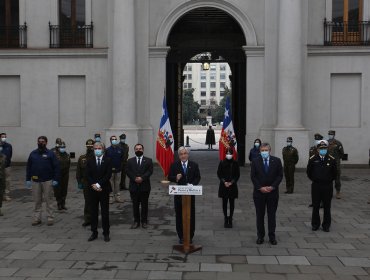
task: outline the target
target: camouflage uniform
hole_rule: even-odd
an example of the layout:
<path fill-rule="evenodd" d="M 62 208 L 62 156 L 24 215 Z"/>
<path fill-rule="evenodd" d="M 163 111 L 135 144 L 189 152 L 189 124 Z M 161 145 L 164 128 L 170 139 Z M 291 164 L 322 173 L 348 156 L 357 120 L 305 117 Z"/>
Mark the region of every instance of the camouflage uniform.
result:
<path fill-rule="evenodd" d="M 71 165 L 70 155 L 66 152 L 63 153 L 59 151 L 59 148 L 66 147 L 64 142 L 62 142 L 57 150 L 54 151 L 57 158 L 59 162 L 60 170 L 60 181 L 57 187 L 54 187 L 54 194 L 56 198 L 57 202 L 58 210 L 63 210 L 61 209 L 67 210 L 65 206 L 65 202 L 68 190 L 69 175 L 70 163 Z"/>
<path fill-rule="evenodd" d="M 129 154 L 129 146 L 125 143 L 122 142 L 122 139 L 126 139 L 126 135 L 125 134 L 121 134 L 120 137 L 120 143 L 119 145 L 123 151 L 122 166 L 121 175 L 120 190 L 122 190 L 127 189 L 126 184 L 126 176 L 127 162 Z"/>
<path fill-rule="evenodd" d="M 0 154 L 0 216 L 2 216 L 3 215 L 1 211 L 3 199 L 3 197 L 5 189 L 5 184 L 6 186 L 5 179 L 5 173 L 6 157 L 1 152 Z"/>
<path fill-rule="evenodd" d="M 341 160 L 344 154 L 344 151 L 343 146 L 341 142 L 333 138 L 328 140 L 329 145 L 328 150 L 329 154 L 333 156 L 337 162 L 336 164 L 337 168 L 336 178 L 335 180 L 336 198 L 339 199 L 341 198 L 340 194 L 341 188 L 341 183 L 340 179 L 341 173 Z M 335 135 L 335 131 L 330 130 L 328 134 L 331 135 Z"/>
<path fill-rule="evenodd" d="M 299 159 L 298 153 L 297 149 L 292 146 L 287 146 L 283 148 L 282 152 L 284 164 L 284 173 L 286 181 L 286 189 L 287 189 L 286 193 L 293 193 L 294 189 L 294 178 L 295 166 L 297 163 Z M 292 142 L 292 137 L 288 137 L 286 142 Z"/>
<path fill-rule="evenodd" d="M 89 191 L 88 186 L 89 188 L 88 180 L 86 174 L 86 169 L 87 161 L 89 157 L 94 156 L 93 148 L 94 140 L 90 139 L 86 141 L 86 146 L 87 150 L 86 154 L 80 156 L 77 163 L 76 174 L 76 179 L 78 183 L 78 188 L 83 190 L 84 198 L 85 202 L 84 209 L 84 221 L 83 226 L 88 226 L 91 222 L 90 206 L 89 197 Z"/>

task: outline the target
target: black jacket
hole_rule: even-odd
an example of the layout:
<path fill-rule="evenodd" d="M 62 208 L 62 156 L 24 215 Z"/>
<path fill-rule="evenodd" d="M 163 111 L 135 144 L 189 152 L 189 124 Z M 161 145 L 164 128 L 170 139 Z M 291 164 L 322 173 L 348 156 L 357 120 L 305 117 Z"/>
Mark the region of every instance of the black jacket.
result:
<path fill-rule="evenodd" d="M 237 198 L 238 196 L 238 192 L 237 181 L 239 180 L 240 174 L 240 170 L 238 162 L 234 160 L 230 160 L 224 159 L 226 160 L 220 161 L 217 172 L 217 175 L 220 181 L 219 187 L 218 194 L 219 197 L 228 198 Z M 232 182 L 232 185 L 230 187 L 226 188 L 224 184 L 226 182 Z"/>
<path fill-rule="evenodd" d="M 91 185 L 97 183 L 101 186 L 103 192 L 111 192 L 112 190 L 110 182 L 110 180 L 112 173 L 112 168 L 111 159 L 103 155 L 101 159 L 101 161 L 100 168 L 97 167 L 96 159 L 95 155 L 88 158 L 86 168 L 86 176 L 88 183 L 88 187 L 91 188 Z"/>
<path fill-rule="evenodd" d="M 180 160 L 178 160 L 172 164 L 170 168 L 170 171 L 168 176 L 168 180 L 172 182 L 176 182 L 176 175 L 181 173 L 183 175 L 181 179 L 176 183 L 179 185 L 187 185 L 188 183 L 194 185 L 198 185 L 201 179 L 200 172 L 198 164 L 194 162 L 189 160 L 188 163 L 187 170 L 187 174 L 184 174 L 182 164 Z"/>
<path fill-rule="evenodd" d="M 142 157 L 142 161 L 140 166 L 138 166 L 136 156 L 129 159 L 128 158 L 127 167 L 127 175 L 129 178 L 129 188 L 130 192 L 141 191 L 150 192 L 151 188 L 150 177 L 152 175 L 153 171 L 153 164 L 151 159 L 144 156 Z M 137 184 L 135 181 L 135 177 L 140 177 L 144 180 L 141 184 Z"/>
<path fill-rule="evenodd" d="M 262 157 L 260 155 L 252 161 L 251 166 L 251 179 L 253 183 L 254 187 L 254 191 L 259 191 L 260 188 L 264 186 L 271 186 L 275 189 L 273 190 L 278 192 L 279 186 L 282 180 L 283 176 L 283 170 L 281 161 L 278 157 L 270 156 L 269 163 L 269 169 L 267 175 L 264 170 L 264 165 Z"/>
<path fill-rule="evenodd" d="M 324 158 L 323 162 L 320 156 L 318 155 L 311 156 L 308 163 L 306 173 L 310 180 L 314 183 L 324 184 L 328 184 L 332 183 L 333 180 L 335 180 L 337 173 L 337 163 L 335 159 L 335 158 L 330 155 L 327 154 Z"/>

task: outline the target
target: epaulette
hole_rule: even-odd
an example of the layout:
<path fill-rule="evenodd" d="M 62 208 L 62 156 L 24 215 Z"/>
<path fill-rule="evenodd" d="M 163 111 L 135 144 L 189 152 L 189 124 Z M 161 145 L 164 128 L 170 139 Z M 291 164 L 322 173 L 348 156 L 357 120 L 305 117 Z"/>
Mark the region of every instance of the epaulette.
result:
<path fill-rule="evenodd" d="M 316 156 L 317 155 L 313 155 L 309 158 L 310 160 Z"/>
<path fill-rule="evenodd" d="M 331 155 L 329 153 L 329 156 L 330 158 L 335 160 L 335 158 Z"/>

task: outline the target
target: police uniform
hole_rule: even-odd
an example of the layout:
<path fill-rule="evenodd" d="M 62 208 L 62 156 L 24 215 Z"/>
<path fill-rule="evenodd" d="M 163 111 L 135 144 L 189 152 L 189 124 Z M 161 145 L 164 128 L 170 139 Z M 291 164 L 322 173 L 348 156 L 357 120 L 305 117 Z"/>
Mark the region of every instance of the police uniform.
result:
<path fill-rule="evenodd" d="M 59 162 L 60 170 L 60 181 L 58 187 L 54 188 L 54 194 L 57 201 L 57 204 L 58 210 L 67 210 L 65 203 L 68 190 L 69 175 L 70 163 L 71 165 L 70 155 L 66 152 L 61 152 L 60 149 L 65 149 L 65 143 L 61 142 L 58 147 L 58 148 L 54 150 L 54 152 Z"/>
<path fill-rule="evenodd" d="M 126 178 L 127 162 L 129 154 L 129 148 L 128 144 L 125 143 L 126 138 L 126 134 L 121 134 L 120 137 L 120 144 L 119 144 L 123 152 L 122 163 L 121 175 L 120 190 L 127 190 L 126 183 Z"/>
<path fill-rule="evenodd" d="M 337 199 L 341 199 L 341 192 L 340 194 L 341 188 L 341 182 L 340 178 L 341 174 L 341 160 L 344 154 L 344 151 L 342 143 L 334 138 L 335 135 L 335 131 L 331 130 L 328 132 L 329 138 L 328 142 L 329 144 L 328 150 L 331 155 L 336 159 L 337 163 L 337 175 L 335 181 L 336 197 Z M 330 137 L 330 136 L 334 137 L 331 140 Z"/>
<path fill-rule="evenodd" d="M 324 231 L 328 232 L 331 224 L 331 202 L 333 194 L 333 181 L 335 180 L 337 173 L 336 159 L 327 152 L 325 155 L 321 155 L 319 151 L 319 154 L 311 156 L 308 162 L 307 169 L 307 174 L 308 178 L 312 181 L 312 194 L 313 204 L 311 224 L 312 226 L 312 230 L 316 231 L 320 226 L 320 216 L 319 211 L 321 202 L 323 203 L 324 213 L 322 227 Z M 318 145 L 318 150 L 328 150 L 328 145 L 327 141 L 321 141 Z"/>
<path fill-rule="evenodd" d="M 88 180 L 86 175 L 86 171 L 87 161 L 89 157 L 93 157 L 94 153 L 93 148 L 94 142 L 91 138 L 86 141 L 86 154 L 80 156 L 77 163 L 76 174 L 76 179 L 78 183 L 78 188 L 83 190 L 84 198 L 85 202 L 84 209 L 84 221 L 83 226 L 87 226 L 91 224 L 90 204 L 89 193 Z"/>
<path fill-rule="evenodd" d="M 6 157 L 4 154 L 0 153 L 0 216 L 3 216 L 2 209 L 1 210 L 2 206 L 3 198 L 6 185 L 5 178 L 5 171 L 6 161 Z M 2 147 L 2 143 L 0 143 L 1 148 Z"/>
<path fill-rule="evenodd" d="M 294 178 L 295 166 L 297 163 L 299 159 L 298 152 L 296 148 L 290 145 L 287 145 L 287 146 L 283 148 L 282 152 L 284 164 L 284 174 L 286 181 L 286 193 L 290 193 L 289 194 L 293 193 L 294 189 Z M 288 137 L 286 141 L 291 143 L 293 141 L 292 137 Z"/>

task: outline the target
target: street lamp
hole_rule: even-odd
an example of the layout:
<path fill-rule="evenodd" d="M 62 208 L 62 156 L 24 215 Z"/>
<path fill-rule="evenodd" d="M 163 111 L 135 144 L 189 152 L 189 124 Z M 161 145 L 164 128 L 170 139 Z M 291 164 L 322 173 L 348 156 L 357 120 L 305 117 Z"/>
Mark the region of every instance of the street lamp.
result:
<path fill-rule="evenodd" d="M 207 71 L 208 70 L 210 69 L 210 65 L 209 62 L 203 62 L 202 65 L 202 69 Z"/>

